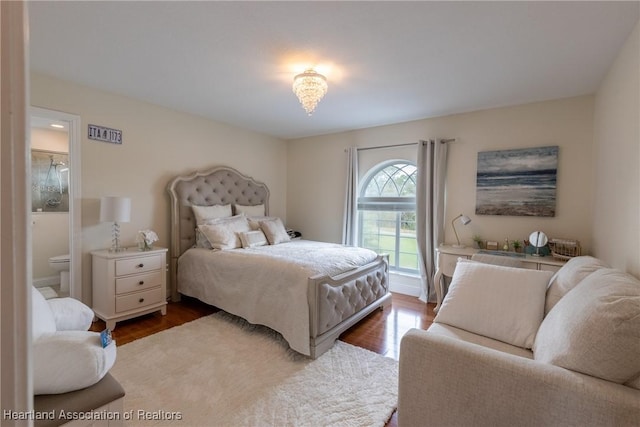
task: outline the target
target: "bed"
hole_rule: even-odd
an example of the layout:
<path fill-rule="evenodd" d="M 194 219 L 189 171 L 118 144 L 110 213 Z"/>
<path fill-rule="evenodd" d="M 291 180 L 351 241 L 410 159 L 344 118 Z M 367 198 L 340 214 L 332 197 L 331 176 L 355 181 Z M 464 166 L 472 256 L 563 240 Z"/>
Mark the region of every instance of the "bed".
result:
<path fill-rule="evenodd" d="M 388 256 L 376 254 L 367 250 L 329 243 L 300 240 L 259 247 L 214 251 L 196 247 L 196 220 L 191 206 L 211 206 L 236 205 L 262 208 L 266 218 L 269 214 L 269 190 L 266 185 L 229 167 L 221 166 L 212 169 L 175 177 L 168 184 L 171 206 L 171 243 L 170 247 L 171 295 L 173 300 L 179 300 L 182 295 L 193 297 L 245 319 L 251 323 L 264 325 L 280 333 L 294 351 L 316 358 L 329 349 L 342 333 L 375 310 L 392 304 L 389 289 Z"/>

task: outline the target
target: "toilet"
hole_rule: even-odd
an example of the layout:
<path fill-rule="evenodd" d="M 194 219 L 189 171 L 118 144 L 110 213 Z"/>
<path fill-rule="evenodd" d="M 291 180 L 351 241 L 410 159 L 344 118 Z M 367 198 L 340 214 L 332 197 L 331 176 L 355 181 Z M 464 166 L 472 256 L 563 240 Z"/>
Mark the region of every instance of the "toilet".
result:
<path fill-rule="evenodd" d="M 64 255 L 56 256 L 49 258 L 49 266 L 60 273 L 60 292 L 64 294 L 69 294 L 69 275 L 70 257 L 69 253 Z"/>

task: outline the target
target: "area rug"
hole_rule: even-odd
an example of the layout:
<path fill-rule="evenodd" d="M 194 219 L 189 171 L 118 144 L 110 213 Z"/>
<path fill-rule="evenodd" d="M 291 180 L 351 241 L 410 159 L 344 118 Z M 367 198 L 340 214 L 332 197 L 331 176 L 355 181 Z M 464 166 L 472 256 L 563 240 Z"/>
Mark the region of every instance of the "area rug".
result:
<path fill-rule="evenodd" d="M 158 426 L 384 426 L 397 406 L 398 363 L 394 360 L 340 341 L 318 359 L 312 360 L 290 350 L 279 334 L 265 327 L 252 325 L 234 316 L 220 312 L 118 347 L 117 361 L 111 372 L 125 388 L 125 421 L 127 425 Z"/>

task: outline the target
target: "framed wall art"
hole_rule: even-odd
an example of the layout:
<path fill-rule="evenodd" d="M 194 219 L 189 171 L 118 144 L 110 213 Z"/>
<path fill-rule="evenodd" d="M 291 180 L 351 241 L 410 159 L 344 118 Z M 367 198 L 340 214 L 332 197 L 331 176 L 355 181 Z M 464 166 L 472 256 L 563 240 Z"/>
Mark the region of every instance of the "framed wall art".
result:
<path fill-rule="evenodd" d="M 67 153 L 39 150 L 32 149 L 31 152 L 31 169 L 32 173 L 31 186 L 32 212 L 69 212 L 69 157 Z"/>
<path fill-rule="evenodd" d="M 528 216 L 551 217 L 555 216 L 556 202 L 556 189 L 558 158 L 558 145 L 532 148 L 478 152 L 476 187 L 476 214 L 487 215 Z"/>

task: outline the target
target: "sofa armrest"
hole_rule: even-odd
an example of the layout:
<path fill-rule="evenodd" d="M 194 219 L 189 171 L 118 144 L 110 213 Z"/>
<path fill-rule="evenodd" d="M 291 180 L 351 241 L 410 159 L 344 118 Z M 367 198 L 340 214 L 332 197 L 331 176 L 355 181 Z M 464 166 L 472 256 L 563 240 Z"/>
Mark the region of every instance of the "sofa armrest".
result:
<path fill-rule="evenodd" d="M 636 425 L 640 417 L 640 391 L 624 386 L 543 363 L 421 330 L 413 329 L 404 336 L 401 343 L 399 370 L 398 426 L 430 425 L 439 426 L 462 425 L 512 426 L 571 425 L 624 426 Z"/>

